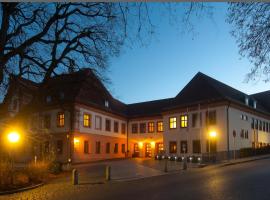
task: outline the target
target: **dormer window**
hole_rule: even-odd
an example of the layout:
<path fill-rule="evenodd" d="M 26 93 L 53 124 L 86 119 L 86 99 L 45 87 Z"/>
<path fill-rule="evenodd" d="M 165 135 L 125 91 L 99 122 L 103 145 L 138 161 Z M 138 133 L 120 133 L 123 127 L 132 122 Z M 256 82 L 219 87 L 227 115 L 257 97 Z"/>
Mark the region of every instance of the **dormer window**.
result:
<path fill-rule="evenodd" d="M 253 108 L 256 109 L 257 105 L 257 101 L 254 100 L 253 103 Z"/>
<path fill-rule="evenodd" d="M 59 97 L 61 98 L 59 99 L 64 99 L 64 95 L 65 97 L 64 92 L 60 92 Z"/>
<path fill-rule="evenodd" d="M 46 98 L 46 102 L 49 103 L 52 101 L 52 97 L 51 96 L 47 96 Z"/>
<path fill-rule="evenodd" d="M 249 103 L 249 98 L 247 97 L 245 97 L 245 103 L 248 107 Z"/>
<path fill-rule="evenodd" d="M 109 101 L 107 100 L 105 100 L 105 107 L 109 108 Z"/>

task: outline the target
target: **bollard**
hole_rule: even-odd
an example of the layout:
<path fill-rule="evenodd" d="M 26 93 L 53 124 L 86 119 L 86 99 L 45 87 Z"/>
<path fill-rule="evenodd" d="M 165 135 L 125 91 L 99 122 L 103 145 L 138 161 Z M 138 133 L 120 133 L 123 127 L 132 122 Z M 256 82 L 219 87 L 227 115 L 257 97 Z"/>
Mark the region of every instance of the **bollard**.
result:
<path fill-rule="evenodd" d="M 111 167 L 110 166 L 106 166 L 106 181 L 110 181 L 111 179 Z"/>
<path fill-rule="evenodd" d="M 78 175 L 78 171 L 75 169 L 73 169 L 72 174 L 72 181 L 73 185 L 78 185 L 78 180 L 79 182 L 78 178 L 79 179 Z"/>
<path fill-rule="evenodd" d="M 165 159 L 164 172 L 168 172 L 168 167 L 167 164 L 168 166 L 168 161 L 169 160 Z"/>
<path fill-rule="evenodd" d="M 185 156 L 183 160 L 183 164 L 182 168 L 183 170 L 187 170 L 187 158 Z"/>

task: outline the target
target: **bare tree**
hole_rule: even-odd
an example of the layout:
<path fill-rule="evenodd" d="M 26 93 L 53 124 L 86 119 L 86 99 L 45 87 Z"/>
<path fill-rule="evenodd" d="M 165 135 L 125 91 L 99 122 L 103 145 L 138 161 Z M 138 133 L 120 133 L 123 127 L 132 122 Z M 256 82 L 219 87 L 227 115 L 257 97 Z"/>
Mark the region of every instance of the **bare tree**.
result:
<path fill-rule="evenodd" d="M 269 81 L 270 69 L 270 3 L 231 3 L 229 7 L 228 22 L 233 25 L 233 29 L 232 34 L 236 39 L 239 47 L 239 51 L 241 56 L 245 56 L 255 65 L 247 75 L 247 80 L 253 80 L 263 76 L 265 81 Z"/>
<path fill-rule="evenodd" d="M 88 67 L 93 69 L 102 79 L 102 71 L 106 69 L 109 56 L 115 56 L 119 55 L 120 49 L 126 40 L 131 41 L 137 40 L 142 41 L 154 32 L 154 26 L 152 22 L 149 8 L 149 4 L 140 2 L 136 3 L 96 3 L 92 2 L 84 3 L 68 2 L 70 3 L 0 3 L 0 10 L 0 84 L 7 82 L 9 75 L 14 74 L 33 80 L 45 83 L 53 76 L 60 73 L 75 71 L 81 68 Z M 193 12 L 203 8 L 203 3 L 187 3 L 170 6 L 174 8 L 177 6 L 181 7 L 184 14 L 183 22 L 187 23 Z M 172 8 L 169 12 L 176 13 Z"/>

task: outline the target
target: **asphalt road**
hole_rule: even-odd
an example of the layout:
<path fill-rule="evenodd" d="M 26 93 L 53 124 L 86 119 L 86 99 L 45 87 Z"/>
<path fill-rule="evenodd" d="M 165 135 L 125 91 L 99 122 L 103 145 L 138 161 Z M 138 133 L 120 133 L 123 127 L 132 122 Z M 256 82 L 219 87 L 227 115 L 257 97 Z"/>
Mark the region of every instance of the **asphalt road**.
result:
<path fill-rule="evenodd" d="M 179 172 L 175 174 L 172 174 L 126 182 L 116 182 L 96 185 L 88 184 L 84 184 L 77 186 L 72 186 L 67 183 L 61 183 L 57 182 L 49 184 L 37 189 L 18 194 L 0 197 L 1 200 L 18 199 L 43 199 L 52 200 L 50 199 L 60 200 L 73 199 L 78 200 L 85 199 L 89 200 L 100 199 L 118 199 L 132 200 L 155 199 L 167 199 L 188 200 L 192 199 L 207 200 L 220 200 L 218 199 L 235 200 L 241 199 L 246 200 L 262 199 L 269 200 L 270 198 L 270 159 L 269 159 L 218 168 L 214 167 Z"/>

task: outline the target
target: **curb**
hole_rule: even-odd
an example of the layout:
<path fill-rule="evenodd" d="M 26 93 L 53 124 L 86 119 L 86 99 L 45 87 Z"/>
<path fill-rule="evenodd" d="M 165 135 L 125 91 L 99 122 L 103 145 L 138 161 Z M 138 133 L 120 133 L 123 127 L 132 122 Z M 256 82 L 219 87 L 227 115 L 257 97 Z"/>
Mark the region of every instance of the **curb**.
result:
<path fill-rule="evenodd" d="M 270 156 L 266 156 L 264 157 L 254 158 L 252 159 L 240 161 L 225 163 L 226 164 L 222 164 L 218 167 L 223 167 L 235 165 L 244 163 L 251 162 L 259 160 L 268 159 L 270 158 Z"/>
<path fill-rule="evenodd" d="M 0 192 L 0 195 L 4 195 L 16 193 L 25 191 L 33 189 L 40 187 L 44 185 L 44 183 L 41 183 L 34 185 L 18 189 L 11 190 L 7 191 Z"/>

